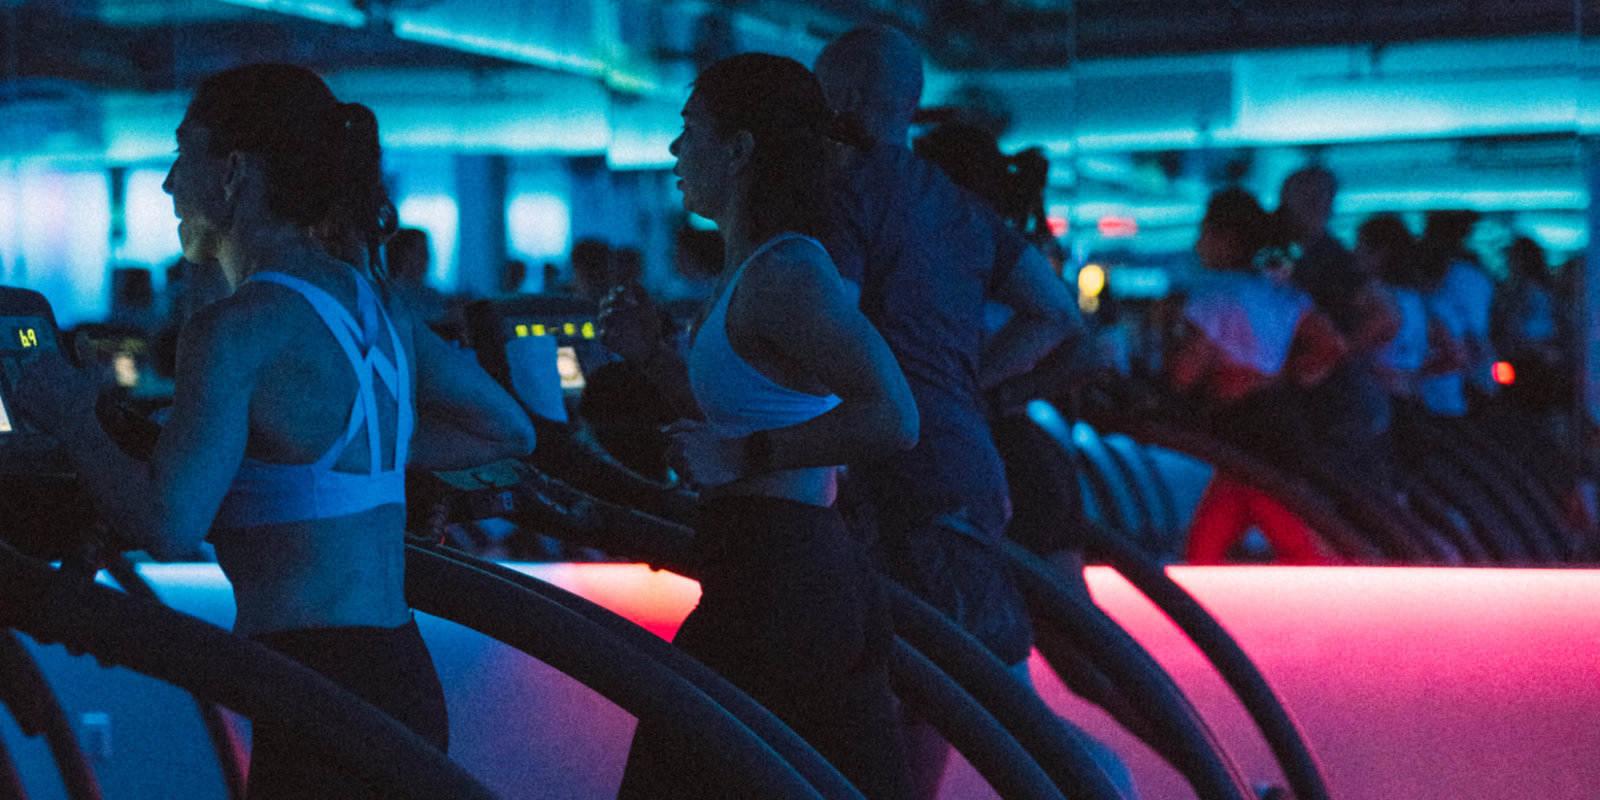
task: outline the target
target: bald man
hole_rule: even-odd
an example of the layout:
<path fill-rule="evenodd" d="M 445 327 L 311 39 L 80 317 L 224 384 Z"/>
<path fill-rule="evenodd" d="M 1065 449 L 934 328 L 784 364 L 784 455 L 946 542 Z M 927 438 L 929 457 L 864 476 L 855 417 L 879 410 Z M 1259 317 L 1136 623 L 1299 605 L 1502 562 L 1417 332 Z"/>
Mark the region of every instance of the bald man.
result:
<path fill-rule="evenodd" d="M 1027 612 L 997 546 L 1011 511 L 1003 467 L 990 433 L 983 390 L 1029 369 L 1081 325 L 1072 296 L 1045 259 L 983 201 L 958 187 L 935 166 L 912 155 L 908 134 L 922 91 L 921 53 L 903 33 L 885 26 L 864 26 L 831 41 L 814 66 L 830 105 L 867 141 L 840 171 L 832 198 L 833 232 L 823 241 L 843 276 L 860 288 L 860 306 L 893 351 L 917 401 L 922 433 L 915 448 L 872 463 L 851 465 L 850 476 L 864 487 L 875 512 L 879 563 L 886 572 L 958 622 L 1010 666 L 1023 667 L 1033 636 Z M 992 336 L 985 337 L 985 301 L 996 301 L 1011 309 L 1010 321 Z M 922 774 L 921 797 L 936 794 L 943 763 L 942 756 Z M 927 758 L 932 749 L 909 730 L 914 760 Z"/>
<path fill-rule="evenodd" d="M 852 477 L 862 480 L 877 511 L 878 539 L 884 566 L 896 578 L 965 625 L 1009 665 L 1025 660 L 1032 638 L 1026 614 L 994 548 L 1010 513 L 1003 468 L 990 435 L 982 389 L 1026 370 L 1064 338 L 1077 320 L 1072 300 L 1043 257 L 989 207 L 951 182 L 938 168 L 912 154 L 907 142 L 922 88 L 921 56 L 904 34 L 883 25 L 853 29 L 829 44 L 816 61 L 816 71 L 833 110 L 852 119 L 869 143 L 842 172 L 833 195 L 833 231 L 824 242 L 843 276 L 861 289 L 860 304 L 897 357 L 916 398 L 923 428 L 918 446 L 881 462 L 852 466 Z M 994 299 L 1013 309 L 1012 322 L 985 344 L 985 299 Z"/>

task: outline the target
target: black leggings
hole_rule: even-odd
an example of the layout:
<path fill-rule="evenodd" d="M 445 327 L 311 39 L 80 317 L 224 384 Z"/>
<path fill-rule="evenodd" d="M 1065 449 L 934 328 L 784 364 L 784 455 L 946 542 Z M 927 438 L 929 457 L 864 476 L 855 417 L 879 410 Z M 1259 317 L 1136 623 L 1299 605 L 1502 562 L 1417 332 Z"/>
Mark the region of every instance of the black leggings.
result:
<path fill-rule="evenodd" d="M 251 638 L 319 673 L 383 711 L 443 751 L 448 749 L 449 729 L 443 691 L 432 660 L 414 620 L 396 628 L 358 626 L 313 628 L 257 634 Z M 287 730 L 259 723 L 253 725 L 252 750 L 247 793 L 249 800 L 310 800 L 314 798 L 380 798 L 386 795 L 352 774 L 346 765 Z"/>
<path fill-rule="evenodd" d="M 738 497 L 708 501 L 698 527 L 697 545 L 702 559 L 701 600 L 674 638 L 675 644 L 735 684 L 785 722 L 829 760 L 871 800 L 897 800 L 908 796 L 909 780 L 903 743 L 888 681 L 887 654 L 892 635 L 890 619 L 872 571 L 834 509 L 772 498 Z M 717 771 L 717 758 L 683 747 L 686 734 L 667 723 L 642 722 L 635 733 L 619 798 L 733 798 L 759 796 L 759 788 L 740 785 Z"/>

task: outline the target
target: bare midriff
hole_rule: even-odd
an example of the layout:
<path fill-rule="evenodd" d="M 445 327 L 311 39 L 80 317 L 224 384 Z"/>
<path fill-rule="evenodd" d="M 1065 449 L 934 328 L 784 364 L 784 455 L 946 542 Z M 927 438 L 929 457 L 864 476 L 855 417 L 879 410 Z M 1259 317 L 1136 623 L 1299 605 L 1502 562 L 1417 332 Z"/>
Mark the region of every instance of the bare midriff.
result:
<path fill-rule="evenodd" d="M 244 636 L 294 629 L 340 626 L 397 627 L 410 619 L 404 595 L 404 505 L 390 504 L 337 518 L 213 531 L 211 537 L 221 569 L 232 584 L 237 610 L 234 631 Z"/>

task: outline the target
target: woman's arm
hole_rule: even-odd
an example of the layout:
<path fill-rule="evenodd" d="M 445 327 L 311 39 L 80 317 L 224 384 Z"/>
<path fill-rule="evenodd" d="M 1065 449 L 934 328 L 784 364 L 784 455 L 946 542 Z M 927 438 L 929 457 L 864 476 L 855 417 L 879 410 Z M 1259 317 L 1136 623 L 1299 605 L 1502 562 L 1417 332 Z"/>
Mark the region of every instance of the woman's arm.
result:
<path fill-rule="evenodd" d="M 729 335 L 734 341 L 755 342 L 781 362 L 781 369 L 809 377 L 841 399 L 839 407 L 801 424 L 764 432 L 738 443 L 747 457 L 753 454 L 760 463 L 745 463 L 745 474 L 852 463 L 910 447 L 917 441 L 919 421 L 914 399 L 892 353 L 874 327 L 857 309 L 832 263 L 820 249 L 796 240 L 746 268 L 730 307 Z"/>
<path fill-rule="evenodd" d="M 470 468 L 502 459 L 524 456 L 534 449 L 536 439 L 533 424 L 521 406 L 466 353 L 450 346 L 425 326 L 412 321 L 411 326 L 416 365 L 416 402 L 417 424 L 411 442 L 409 465 L 420 469 L 444 471 Z"/>
<path fill-rule="evenodd" d="M 79 468 L 79 474 L 102 516 L 121 539 L 162 559 L 187 557 L 197 551 L 243 457 L 248 433 L 249 400 L 261 360 L 251 347 L 230 346 L 227 342 L 251 342 L 251 337 L 234 338 L 228 329 L 238 326 L 238 316 L 229 318 L 220 302 L 202 309 L 185 325 L 179 344 L 175 402 L 171 417 L 159 437 L 148 463 L 125 455 L 103 430 L 93 410 L 100 386 L 55 353 L 47 353 L 24 374 L 18 397 L 24 414 L 40 428 L 61 442 Z"/>

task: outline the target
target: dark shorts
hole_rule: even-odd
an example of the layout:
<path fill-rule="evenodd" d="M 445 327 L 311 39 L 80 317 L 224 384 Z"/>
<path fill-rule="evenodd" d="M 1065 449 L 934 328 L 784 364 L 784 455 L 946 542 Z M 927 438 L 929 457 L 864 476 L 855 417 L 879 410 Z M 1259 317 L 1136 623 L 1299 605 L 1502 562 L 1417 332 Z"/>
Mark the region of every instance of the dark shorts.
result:
<path fill-rule="evenodd" d="M 903 744 L 888 681 L 887 657 L 892 625 L 873 573 L 834 509 L 770 498 L 736 497 L 707 502 L 698 528 L 697 545 L 702 558 L 702 600 L 682 625 L 673 643 L 732 682 L 794 729 L 872 800 L 904 799 L 910 789 Z M 620 798 L 724 798 L 758 796 L 759 792 L 716 773 L 714 759 L 686 751 L 684 733 L 667 724 L 641 723 L 634 737 Z"/>
<path fill-rule="evenodd" d="M 851 478 L 862 483 L 873 520 L 873 555 L 880 569 L 970 633 L 1008 665 L 1026 659 L 1032 647 L 1032 623 L 1022 595 L 1013 580 L 1000 544 L 1011 512 L 1003 468 L 993 447 L 972 448 L 973 460 L 944 459 L 932 449 L 918 449 L 851 470 Z M 971 473 L 970 485 L 961 486 L 957 477 L 965 470 Z M 993 457 L 977 458 L 979 452 Z"/>
<path fill-rule="evenodd" d="M 383 711 L 443 751 L 448 749 L 449 729 L 443 691 L 432 660 L 414 620 L 396 628 L 358 626 L 313 628 L 259 634 L 251 638 L 319 673 Z M 324 798 L 380 798 L 386 795 L 351 774 L 347 767 L 293 733 L 260 723 L 253 725 L 248 800 L 272 800 Z"/>

